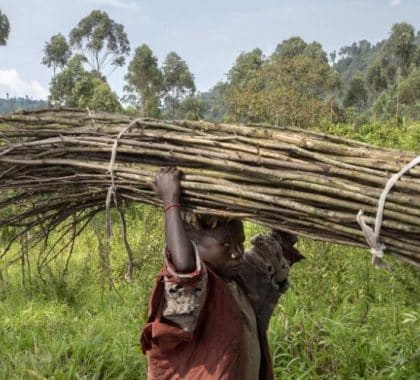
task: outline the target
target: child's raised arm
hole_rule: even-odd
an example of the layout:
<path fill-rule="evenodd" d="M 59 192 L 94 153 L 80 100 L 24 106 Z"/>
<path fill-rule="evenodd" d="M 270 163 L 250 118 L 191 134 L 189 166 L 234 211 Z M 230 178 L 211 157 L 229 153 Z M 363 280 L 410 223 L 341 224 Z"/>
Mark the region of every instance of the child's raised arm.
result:
<path fill-rule="evenodd" d="M 182 273 L 188 273 L 194 271 L 196 267 L 195 258 L 195 254 L 191 243 L 187 236 L 181 216 L 181 188 L 180 181 L 181 173 L 177 168 L 171 167 L 166 168 L 162 168 L 156 175 L 154 179 L 150 184 L 152 188 L 160 198 L 163 203 L 165 223 L 165 230 L 166 248 L 170 257 L 171 262 L 174 266 L 177 272 Z"/>

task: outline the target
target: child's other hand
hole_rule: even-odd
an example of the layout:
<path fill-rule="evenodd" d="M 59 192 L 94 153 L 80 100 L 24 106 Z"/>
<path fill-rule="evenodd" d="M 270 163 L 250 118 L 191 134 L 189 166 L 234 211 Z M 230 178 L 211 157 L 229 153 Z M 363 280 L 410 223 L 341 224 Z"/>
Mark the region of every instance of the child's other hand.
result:
<path fill-rule="evenodd" d="M 167 167 L 161 169 L 149 183 L 150 186 L 164 203 L 164 205 L 167 204 L 179 203 L 181 194 L 181 190 L 180 179 L 182 173 L 175 167 Z"/>
<path fill-rule="evenodd" d="M 297 243 L 298 239 L 296 235 L 283 231 L 273 229 L 271 232 L 271 236 L 279 242 L 283 248 L 283 255 L 287 261 L 290 266 L 301 260 L 305 258 L 294 246 Z"/>

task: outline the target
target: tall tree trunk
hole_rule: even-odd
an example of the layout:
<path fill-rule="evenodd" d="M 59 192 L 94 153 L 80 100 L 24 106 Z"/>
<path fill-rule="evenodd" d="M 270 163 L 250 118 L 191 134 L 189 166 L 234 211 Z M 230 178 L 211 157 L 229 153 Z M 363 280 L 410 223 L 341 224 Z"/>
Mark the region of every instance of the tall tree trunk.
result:
<path fill-rule="evenodd" d="M 400 109 L 400 101 L 399 96 L 400 98 L 399 89 L 400 83 L 401 67 L 399 66 L 397 70 L 397 85 L 396 102 L 396 118 L 397 122 L 399 121 Z"/>
<path fill-rule="evenodd" d="M 175 93 L 174 91 L 172 98 L 172 120 L 176 119 L 175 118 Z"/>

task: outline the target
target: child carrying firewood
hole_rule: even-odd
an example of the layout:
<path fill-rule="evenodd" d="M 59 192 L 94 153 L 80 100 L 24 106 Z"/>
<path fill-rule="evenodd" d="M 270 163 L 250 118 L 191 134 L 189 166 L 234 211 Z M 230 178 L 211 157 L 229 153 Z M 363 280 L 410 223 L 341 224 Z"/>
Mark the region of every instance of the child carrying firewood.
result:
<path fill-rule="evenodd" d="M 280 295 L 287 289 L 289 267 L 303 257 L 293 246 L 297 239 L 289 234 L 273 231 L 266 235 L 258 235 L 251 240 L 253 247 L 246 253 L 243 248 L 244 233 L 241 221 L 205 216 L 199 218 L 185 212 L 180 202 L 181 191 L 180 172 L 175 168 L 163 168 L 150 184 L 163 203 L 165 218 L 165 232 L 166 246 L 164 250 L 166 265 L 159 275 L 149 302 L 149 317 L 141 335 L 141 346 L 148 359 L 148 379 L 164 380 L 229 379 L 274 379 L 266 332 L 270 318 Z"/>

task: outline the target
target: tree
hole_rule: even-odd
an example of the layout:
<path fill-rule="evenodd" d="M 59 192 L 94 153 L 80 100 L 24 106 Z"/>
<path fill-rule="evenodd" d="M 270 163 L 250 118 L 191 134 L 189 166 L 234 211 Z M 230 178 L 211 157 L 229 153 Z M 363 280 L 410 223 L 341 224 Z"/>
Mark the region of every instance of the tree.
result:
<path fill-rule="evenodd" d="M 389 119 L 395 112 L 394 108 L 395 104 L 392 100 L 389 92 L 384 91 L 378 96 L 372 106 L 372 112 L 374 116 L 374 120 L 380 120 L 378 121 Z"/>
<path fill-rule="evenodd" d="M 416 48 L 413 59 L 413 62 L 416 67 L 419 67 L 420 65 L 420 44 L 416 46 Z"/>
<path fill-rule="evenodd" d="M 392 72 L 388 71 L 386 66 L 383 65 L 383 59 L 381 60 L 376 60 L 368 67 L 365 78 L 366 85 L 369 91 L 370 96 L 369 97 L 370 110 L 373 117 L 374 121 L 376 121 L 378 117 L 378 111 L 386 106 L 386 105 L 390 97 L 382 97 L 378 104 L 377 101 L 380 95 L 388 90 L 389 80 L 389 76 L 393 77 Z"/>
<path fill-rule="evenodd" d="M 334 51 L 330 52 L 329 56 L 330 60 L 332 66 L 334 67 L 337 55 L 336 50 L 332 50 Z"/>
<path fill-rule="evenodd" d="M 381 65 L 380 61 L 375 61 L 369 67 L 366 74 L 366 81 L 371 91 L 375 96 L 388 88 L 387 76 L 383 69 L 382 65 Z"/>
<path fill-rule="evenodd" d="M 55 104 L 76 107 L 88 108 L 92 110 L 110 111 L 111 112 L 121 111 L 121 106 L 116 95 L 105 81 L 94 74 L 84 69 L 83 64 L 86 59 L 82 56 L 77 54 L 68 61 L 67 66 L 58 74 L 52 80 L 50 86 L 50 94 L 49 101 Z"/>
<path fill-rule="evenodd" d="M 154 117 L 156 118 L 160 116 L 160 95 L 163 85 L 163 80 L 162 73 L 158 67 L 157 59 L 153 54 L 148 45 L 144 44 L 136 49 L 134 56 L 128 67 L 128 71 L 125 78 L 128 84 L 125 88 L 125 91 L 130 94 L 135 94 L 133 100 L 135 103 L 137 109 L 140 108 L 142 115 L 146 117 Z M 137 106 L 140 102 L 140 107 Z"/>
<path fill-rule="evenodd" d="M 404 115 L 407 116 L 413 120 L 419 120 L 420 116 L 420 67 L 414 67 L 406 78 L 401 81 L 399 88 L 399 93 L 400 101 L 402 105 L 405 109 Z"/>
<path fill-rule="evenodd" d="M 227 84 L 224 90 L 230 118 L 236 121 L 257 121 L 264 117 L 260 112 L 266 112 L 262 110 L 260 99 L 260 92 L 264 89 L 265 83 L 262 74 L 262 68 L 265 63 L 265 59 L 261 49 L 256 48 L 248 52 L 242 52 L 237 58 L 233 66 L 229 71 L 227 76 L 228 80 Z"/>
<path fill-rule="evenodd" d="M 265 60 L 261 49 L 257 48 L 249 52 L 242 52 L 238 57 L 235 62 L 235 63 L 228 73 L 228 80 L 231 86 L 240 89 L 253 84 L 251 83 L 256 81 L 258 71 L 262 66 Z"/>
<path fill-rule="evenodd" d="M 63 68 L 71 57 L 71 52 L 68 44 L 65 37 L 60 33 L 51 37 L 50 41 L 45 43 L 44 52 L 44 56 L 41 63 L 45 65 L 50 68 L 51 66 L 53 69 L 53 76 L 55 76 L 57 68 Z"/>
<path fill-rule="evenodd" d="M 83 80 L 76 83 L 76 87 L 73 91 L 73 96 L 77 101 L 77 107 L 86 108 L 97 111 L 121 112 L 122 108 L 115 93 L 111 89 L 107 82 L 90 73 L 90 75 L 84 76 Z"/>
<path fill-rule="evenodd" d="M 401 121 L 403 117 L 415 115 L 415 110 L 417 106 L 413 104 L 413 92 L 412 85 L 416 83 L 415 79 L 406 80 L 411 74 L 415 68 L 420 66 L 420 31 L 416 34 L 413 26 L 405 22 L 393 25 L 389 38 L 374 44 L 364 40 L 342 47 L 339 51 L 340 57 L 333 67 L 341 74 L 343 86 L 348 91 L 343 91 L 340 97 L 346 104 L 351 104 L 356 107 L 352 111 L 360 110 L 367 111 L 364 115 L 372 115 L 375 119 L 384 120 L 390 117 Z M 357 87 L 361 91 L 363 96 L 359 100 L 353 96 L 354 92 L 358 92 Z M 367 101 L 364 105 L 366 93 L 361 88 L 367 91 Z M 391 105 L 392 101 L 396 104 Z"/>
<path fill-rule="evenodd" d="M 179 105 L 179 115 L 180 119 L 193 120 L 200 120 L 203 118 L 204 110 L 204 105 L 200 98 L 193 95 L 187 95 Z"/>
<path fill-rule="evenodd" d="M 415 34 L 414 27 L 407 23 L 403 22 L 401 23 L 397 23 L 392 26 L 392 30 L 391 35 L 388 40 L 386 44 L 386 50 L 394 57 L 397 67 L 401 70 L 401 75 L 406 76 L 408 69 L 413 58 L 416 50 L 415 39 Z"/>
<path fill-rule="evenodd" d="M 415 36 L 414 27 L 408 23 L 402 22 L 393 25 L 391 35 L 386 44 L 386 51 L 390 53 L 394 60 L 397 67 L 396 80 L 396 119 L 401 120 L 400 97 L 400 88 L 401 77 L 407 77 L 409 67 L 416 53 Z"/>
<path fill-rule="evenodd" d="M 228 120 L 229 115 L 228 114 L 227 101 L 226 97 L 227 93 L 227 83 L 223 82 L 219 82 L 212 88 L 206 92 L 199 93 L 197 96 L 202 105 L 203 109 L 203 119 L 213 122 L 219 122 L 223 120 Z"/>
<path fill-rule="evenodd" d="M 342 47 L 338 52 L 339 58 L 337 62 L 335 62 L 334 67 L 341 75 L 343 84 L 344 87 L 348 87 L 353 77 L 359 72 L 364 73 L 367 69 L 374 61 L 379 59 L 378 56 L 380 55 L 385 43 L 384 41 L 378 42 L 377 44 L 373 45 L 369 42 L 365 40 L 360 40 L 362 41 L 352 43 L 351 45 Z"/>
<path fill-rule="evenodd" d="M 379 64 L 381 68 L 381 70 L 384 74 L 389 86 L 391 86 L 395 84 L 397 80 L 397 71 L 398 71 L 393 59 L 387 53 L 383 51 L 381 54 Z"/>
<path fill-rule="evenodd" d="M 266 79 L 265 97 L 268 103 L 268 113 L 271 119 L 267 121 L 282 125 L 290 125 L 303 127 L 312 126 L 329 115 L 331 119 L 333 115 L 336 94 L 340 86 L 340 80 L 336 73 L 329 65 L 325 53 L 319 52 L 316 45 L 310 44 L 309 51 L 305 49 L 302 53 L 293 57 L 273 54 L 265 67 Z"/>
<path fill-rule="evenodd" d="M 260 49 L 255 49 L 248 53 L 241 53 L 228 75 L 228 82 L 226 86 L 226 98 L 230 116 L 233 120 L 243 122 L 266 122 L 278 125 L 293 125 L 303 127 L 316 124 L 320 119 L 329 115 L 332 120 L 335 107 L 335 100 L 340 84 L 339 75 L 330 67 L 326 54 L 319 43 L 313 42 L 308 44 L 299 37 L 293 37 L 279 44 L 274 52 L 268 59 L 264 58 Z"/>
<path fill-rule="evenodd" d="M 292 58 L 303 54 L 306 47 L 307 47 L 307 43 L 303 39 L 299 37 L 292 37 L 287 40 L 285 40 L 278 44 L 273 54 L 273 56 L 281 57 L 286 58 Z"/>
<path fill-rule="evenodd" d="M 302 38 L 298 37 L 292 37 L 278 44 L 272 56 L 272 57 L 277 58 L 292 59 L 301 56 L 309 57 L 310 58 L 319 60 L 326 63 L 328 62 L 327 56 L 325 51 L 323 51 L 322 46 L 318 42 L 306 43 Z"/>
<path fill-rule="evenodd" d="M 165 103 L 171 105 L 171 117 L 175 120 L 175 112 L 177 107 L 187 92 L 191 94 L 195 92 L 196 86 L 195 88 L 194 78 L 189 69 L 185 61 L 175 52 L 170 52 L 166 57 L 162 67 L 164 88 L 166 94 Z"/>
<path fill-rule="evenodd" d="M 345 107 L 350 107 L 354 106 L 360 114 L 367 104 L 368 96 L 367 90 L 363 79 L 360 73 L 354 76 L 350 83 L 350 85 L 346 92 L 346 94 L 343 103 Z"/>
<path fill-rule="evenodd" d="M 337 120 L 337 113 L 339 113 L 338 97 L 342 88 L 342 82 L 340 74 L 336 70 L 332 70 L 327 76 L 327 81 L 326 86 L 327 90 L 326 92 L 328 95 L 324 98 L 328 101 L 329 107 L 330 121 L 332 122 Z"/>
<path fill-rule="evenodd" d="M 7 40 L 9 36 L 10 30 L 10 24 L 7 16 L 3 13 L 2 13 L 0 9 L 0 46 L 4 46 L 7 44 Z"/>
<path fill-rule="evenodd" d="M 303 56 L 311 58 L 315 61 L 317 61 L 321 64 L 328 64 L 328 60 L 327 53 L 322 49 L 322 45 L 319 43 L 314 41 L 314 42 L 307 44 L 302 54 Z"/>
<path fill-rule="evenodd" d="M 77 26 L 70 33 L 70 45 L 79 50 L 96 73 L 99 75 L 108 64 L 115 67 L 123 66 L 125 62 L 125 58 L 130 52 L 129 42 L 123 26 L 110 19 L 106 12 L 98 10 L 94 10 L 86 17 L 81 20 Z"/>
<path fill-rule="evenodd" d="M 73 90 L 76 84 L 87 72 L 83 66 L 85 59 L 82 55 L 76 53 L 68 62 L 65 68 L 58 74 L 52 78 L 50 85 L 50 92 L 49 101 L 55 104 L 71 106 L 76 106 L 78 100 L 73 98 Z"/>

